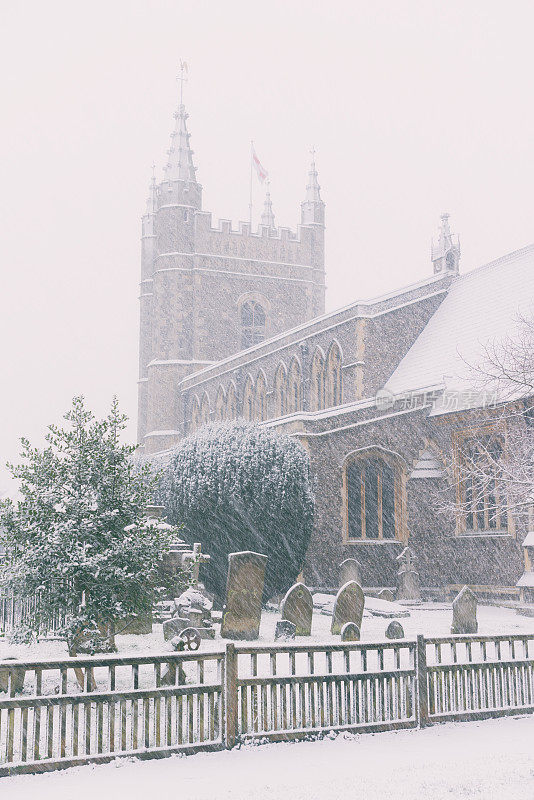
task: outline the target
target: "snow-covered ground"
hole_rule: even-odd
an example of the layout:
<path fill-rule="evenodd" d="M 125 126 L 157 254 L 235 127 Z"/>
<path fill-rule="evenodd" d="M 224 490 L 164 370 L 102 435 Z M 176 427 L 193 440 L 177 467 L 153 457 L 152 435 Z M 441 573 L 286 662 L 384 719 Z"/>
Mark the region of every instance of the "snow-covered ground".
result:
<path fill-rule="evenodd" d="M 14 800 L 88 800 L 126 797 L 130 800 L 179 797 L 183 800 L 342 800 L 361 797 L 367 800 L 414 800 L 531 800 L 534 796 L 534 761 L 532 749 L 534 738 L 534 716 L 477 722 L 444 724 L 421 730 L 339 736 L 331 740 L 285 744 L 274 744 L 146 762 L 119 760 L 108 765 L 76 768 L 63 772 L 0 779 L 1 796 Z"/>
<path fill-rule="evenodd" d="M 450 604 L 442 603 L 425 603 L 419 606 L 409 608 L 410 616 L 399 619 L 403 627 L 407 638 L 412 638 L 419 633 L 429 636 L 449 636 L 452 618 L 452 608 Z M 493 634 L 534 633 L 534 618 L 520 616 L 513 609 L 479 605 L 478 610 L 479 634 Z M 28 646 L 10 644 L 7 639 L 0 638 L 0 660 L 7 657 L 14 657 L 22 659 L 61 658 L 67 655 L 66 644 L 59 641 L 46 641 Z M 173 650 L 169 643 L 163 640 L 162 625 L 154 625 L 152 634 L 141 636 L 117 636 L 117 645 L 120 652 L 132 654 L 150 652 L 159 653 Z M 324 642 L 340 641 L 339 636 L 333 637 L 330 633 L 331 616 L 314 612 L 312 628 L 312 637 L 299 637 L 296 642 L 304 644 L 311 641 Z M 385 630 L 392 619 L 374 616 L 365 611 L 362 627 L 362 641 L 384 641 Z M 281 618 L 279 613 L 263 611 L 259 643 L 273 642 L 276 622 Z M 218 638 L 213 641 L 202 641 L 201 651 L 211 651 L 223 648 L 226 641 Z"/>

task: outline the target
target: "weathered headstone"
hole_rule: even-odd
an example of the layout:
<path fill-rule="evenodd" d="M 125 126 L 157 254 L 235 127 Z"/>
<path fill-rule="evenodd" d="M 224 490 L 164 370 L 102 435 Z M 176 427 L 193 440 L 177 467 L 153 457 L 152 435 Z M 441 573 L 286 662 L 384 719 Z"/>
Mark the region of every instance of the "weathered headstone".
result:
<path fill-rule="evenodd" d="M 311 631 L 313 608 L 313 599 L 310 590 L 302 583 L 296 583 L 287 592 L 281 604 L 281 616 L 283 620 L 287 620 L 291 622 L 296 626 L 296 636 L 311 636 Z"/>
<path fill-rule="evenodd" d="M 402 639 L 405 635 L 403 627 L 398 621 L 394 620 L 390 622 L 386 630 L 385 635 L 387 639 Z"/>
<path fill-rule="evenodd" d="M 419 574 L 415 568 L 415 557 L 413 551 L 407 546 L 396 559 L 400 565 L 398 576 L 397 601 L 420 602 L 421 597 L 419 579 Z"/>
<path fill-rule="evenodd" d="M 377 597 L 382 600 L 389 602 L 394 602 L 395 598 L 393 592 L 392 592 L 388 589 L 383 589 L 378 593 Z"/>
<path fill-rule="evenodd" d="M 453 609 L 453 619 L 451 629 L 451 634 L 473 634 L 478 632 L 477 611 L 477 599 L 475 594 L 465 585 L 453 601 L 452 605 Z"/>
<path fill-rule="evenodd" d="M 343 625 L 341 632 L 341 641 L 360 641 L 360 629 L 356 623 L 352 622 L 348 622 Z"/>
<path fill-rule="evenodd" d="M 361 566 L 360 562 L 353 558 L 348 558 L 340 563 L 340 579 L 339 586 L 341 587 L 350 581 L 354 581 L 361 585 L 362 585 L 361 574 Z"/>
<path fill-rule="evenodd" d="M 275 640 L 291 640 L 295 638 L 296 632 L 296 625 L 288 620 L 285 619 L 277 621 L 275 629 Z"/>
<path fill-rule="evenodd" d="M 334 635 L 339 635 L 343 626 L 348 622 L 354 622 L 361 629 L 362 620 L 365 600 L 362 588 L 356 581 L 349 581 L 339 589 L 335 599 L 332 616 L 331 633 Z"/>
<path fill-rule="evenodd" d="M 174 617 L 163 622 L 163 633 L 165 641 L 171 640 L 176 636 L 180 634 L 182 630 L 190 626 L 189 618 Z"/>
<path fill-rule="evenodd" d="M 261 618 L 261 606 L 267 557 L 261 554 L 249 551 L 245 551 L 230 554 L 226 591 L 226 597 L 221 626 L 221 637 L 236 640 L 253 640 L 258 638 Z"/>

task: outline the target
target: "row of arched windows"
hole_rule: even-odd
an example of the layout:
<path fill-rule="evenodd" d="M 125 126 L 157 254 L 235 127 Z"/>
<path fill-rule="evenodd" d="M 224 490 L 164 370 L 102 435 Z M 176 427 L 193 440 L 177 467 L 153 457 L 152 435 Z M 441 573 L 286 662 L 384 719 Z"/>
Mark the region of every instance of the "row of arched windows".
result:
<path fill-rule="evenodd" d="M 193 398 L 191 412 L 191 430 L 195 430 L 199 427 L 211 421 L 231 420 L 241 417 L 247 420 L 263 421 L 270 418 L 277 418 L 302 410 L 304 393 L 302 369 L 299 359 L 294 355 L 287 368 L 284 362 L 280 362 L 275 372 L 273 386 L 273 399 L 270 414 L 268 410 L 268 391 L 265 373 L 260 369 L 255 380 L 249 372 L 245 380 L 242 403 L 238 402 L 237 390 L 232 380 L 226 390 L 221 384 L 217 391 L 212 415 L 209 397 L 205 391 L 200 401 L 196 394 Z M 333 341 L 326 355 L 320 347 L 316 348 L 312 359 L 310 381 L 310 409 L 314 411 L 339 405 L 342 401 L 342 358 L 339 344 Z"/>

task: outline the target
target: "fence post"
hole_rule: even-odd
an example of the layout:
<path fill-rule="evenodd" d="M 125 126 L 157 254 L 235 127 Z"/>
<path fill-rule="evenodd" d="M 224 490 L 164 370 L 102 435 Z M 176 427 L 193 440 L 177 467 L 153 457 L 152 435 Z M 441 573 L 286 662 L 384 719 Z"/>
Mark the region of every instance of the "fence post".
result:
<path fill-rule="evenodd" d="M 225 683 L 224 687 L 225 699 L 224 705 L 225 713 L 224 727 L 226 748 L 230 749 L 235 745 L 238 733 L 238 689 L 237 685 L 238 673 L 238 661 L 234 643 L 227 643 L 225 653 Z"/>
<path fill-rule="evenodd" d="M 426 652 L 426 642 L 423 635 L 417 635 L 416 652 L 415 667 L 416 671 L 417 693 L 417 720 L 420 727 L 424 727 L 430 724 L 429 719 L 429 707 L 427 671 Z"/>

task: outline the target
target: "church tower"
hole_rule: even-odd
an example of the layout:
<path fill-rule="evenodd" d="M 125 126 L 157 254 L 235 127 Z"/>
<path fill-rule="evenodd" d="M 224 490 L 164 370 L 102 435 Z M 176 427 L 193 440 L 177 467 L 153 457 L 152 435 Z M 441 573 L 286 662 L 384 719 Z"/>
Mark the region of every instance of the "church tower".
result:
<path fill-rule="evenodd" d="M 314 161 L 311 166 L 305 200 L 301 207 L 301 223 L 295 232 L 285 227 L 276 228 L 270 193 L 266 197 L 260 224 L 252 231 L 249 223 L 240 222 L 236 228 L 224 218 L 214 225 L 210 213 L 202 209 L 202 188 L 197 180 L 187 123 L 188 116 L 181 100 L 177 111 L 163 179 L 159 185 L 153 176 L 145 215 L 142 219 L 139 370 L 138 441 L 149 454 L 174 446 L 184 434 L 184 410 L 180 383 L 188 375 L 224 358 L 321 315 L 325 308 L 324 211 Z"/>

